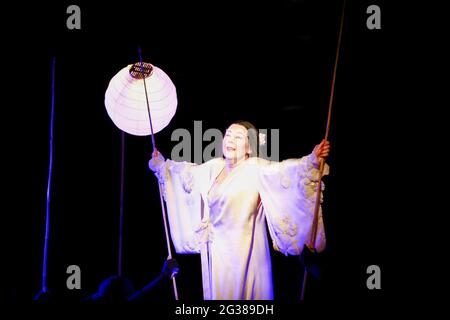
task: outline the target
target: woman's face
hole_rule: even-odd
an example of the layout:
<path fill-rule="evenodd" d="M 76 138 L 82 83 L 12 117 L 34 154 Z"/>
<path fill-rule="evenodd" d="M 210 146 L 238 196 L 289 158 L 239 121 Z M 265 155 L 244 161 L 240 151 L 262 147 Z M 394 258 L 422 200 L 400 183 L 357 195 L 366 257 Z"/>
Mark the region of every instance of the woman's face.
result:
<path fill-rule="evenodd" d="M 239 161 L 248 157 L 251 152 L 249 144 L 248 135 L 248 131 L 244 126 L 237 124 L 232 124 L 226 131 L 224 136 L 222 148 L 225 159 L 233 160 L 234 164 Z"/>

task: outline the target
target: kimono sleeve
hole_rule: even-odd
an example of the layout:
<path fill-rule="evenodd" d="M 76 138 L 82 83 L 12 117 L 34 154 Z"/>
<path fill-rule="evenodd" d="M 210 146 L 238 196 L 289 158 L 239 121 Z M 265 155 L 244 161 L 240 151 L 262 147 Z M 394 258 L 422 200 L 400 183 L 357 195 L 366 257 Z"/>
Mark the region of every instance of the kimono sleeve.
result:
<path fill-rule="evenodd" d="M 267 221 L 273 244 L 274 249 L 286 255 L 299 255 L 303 248 L 304 244 L 308 242 L 311 235 L 319 173 L 316 158 L 313 154 L 297 159 L 291 159 L 280 162 L 260 161 L 258 167 L 258 186 L 263 208 Z M 322 214 L 322 208 L 319 207 L 319 221 L 315 245 L 316 251 L 324 251 L 326 242 Z M 324 175 L 328 174 L 329 168 L 325 164 Z M 321 203 L 323 200 L 323 193 L 321 193 Z M 324 191 L 323 181 L 321 187 Z"/>
<path fill-rule="evenodd" d="M 207 225 L 202 220 L 202 212 L 203 208 L 200 186 L 208 182 L 208 164 L 199 165 L 186 162 L 176 162 L 171 160 L 167 160 L 160 165 L 151 167 L 158 179 L 166 204 L 171 238 L 177 253 L 200 253 L 201 238 Z"/>

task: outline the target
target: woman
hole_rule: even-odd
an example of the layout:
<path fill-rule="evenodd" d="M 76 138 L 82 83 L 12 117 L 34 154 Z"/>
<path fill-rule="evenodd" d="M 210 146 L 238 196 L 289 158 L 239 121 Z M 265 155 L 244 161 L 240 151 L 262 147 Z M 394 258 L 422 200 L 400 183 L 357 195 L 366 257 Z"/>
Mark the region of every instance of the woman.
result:
<path fill-rule="evenodd" d="M 300 159 L 292 159 L 279 162 L 272 162 L 256 157 L 256 148 L 252 148 L 251 135 L 257 129 L 247 121 L 238 121 L 229 126 L 225 134 L 222 147 L 224 157 L 213 159 L 201 165 L 184 162 L 165 161 L 161 154 L 156 151 L 149 163 L 150 169 L 155 173 L 163 187 L 163 194 L 166 201 L 172 240 L 177 253 L 201 253 L 204 299 L 223 300 L 236 300 L 273 299 L 273 291 L 270 253 L 265 223 L 267 221 L 274 249 L 286 254 L 299 255 L 310 235 L 314 209 L 316 188 L 319 172 L 319 158 L 327 158 L 330 147 L 328 141 L 322 141 L 311 154 Z M 316 249 L 321 252 L 326 245 L 321 211 L 319 211 L 319 226 L 316 241 Z M 325 174 L 329 171 L 326 165 Z"/>

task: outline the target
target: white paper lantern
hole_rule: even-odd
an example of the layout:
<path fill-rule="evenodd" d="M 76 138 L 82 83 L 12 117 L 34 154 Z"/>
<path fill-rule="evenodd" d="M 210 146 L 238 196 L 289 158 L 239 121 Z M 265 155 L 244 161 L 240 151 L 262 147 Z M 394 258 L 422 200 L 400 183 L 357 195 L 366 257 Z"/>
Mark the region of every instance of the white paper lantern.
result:
<path fill-rule="evenodd" d="M 129 71 L 133 65 L 128 65 L 115 75 L 111 80 L 105 94 L 105 105 L 108 115 L 116 126 L 120 129 L 130 134 L 140 136 L 145 136 L 151 134 L 149 117 L 144 86 L 144 79 L 132 76 Z M 157 133 L 167 126 L 176 112 L 177 102 L 176 88 L 166 73 L 159 68 L 148 63 L 143 63 L 152 71 L 145 79 L 153 129 L 153 133 Z"/>

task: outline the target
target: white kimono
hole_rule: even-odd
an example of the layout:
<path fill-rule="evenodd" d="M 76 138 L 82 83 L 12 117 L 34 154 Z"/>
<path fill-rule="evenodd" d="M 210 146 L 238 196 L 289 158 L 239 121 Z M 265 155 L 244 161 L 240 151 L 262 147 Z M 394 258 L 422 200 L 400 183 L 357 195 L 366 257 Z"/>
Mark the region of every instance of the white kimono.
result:
<path fill-rule="evenodd" d="M 217 158 L 200 165 L 184 162 L 150 160 L 150 167 L 155 173 L 163 187 L 163 194 L 166 201 L 171 237 L 177 253 L 201 253 L 203 290 L 205 300 L 273 300 L 273 289 L 270 253 L 265 224 L 266 219 L 274 248 L 284 254 L 299 255 L 310 236 L 315 204 L 317 184 L 319 172 L 314 154 L 298 159 L 292 159 L 279 162 L 272 162 L 259 158 L 249 158 L 237 167 L 215 188 L 211 189 L 217 177 L 226 164 L 224 158 Z M 325 247 L 325 237 L 321 209 L 316 240 L 316 249 L 321 252 Z M 327 164 L 323 174 L 328 174 Z"/>

